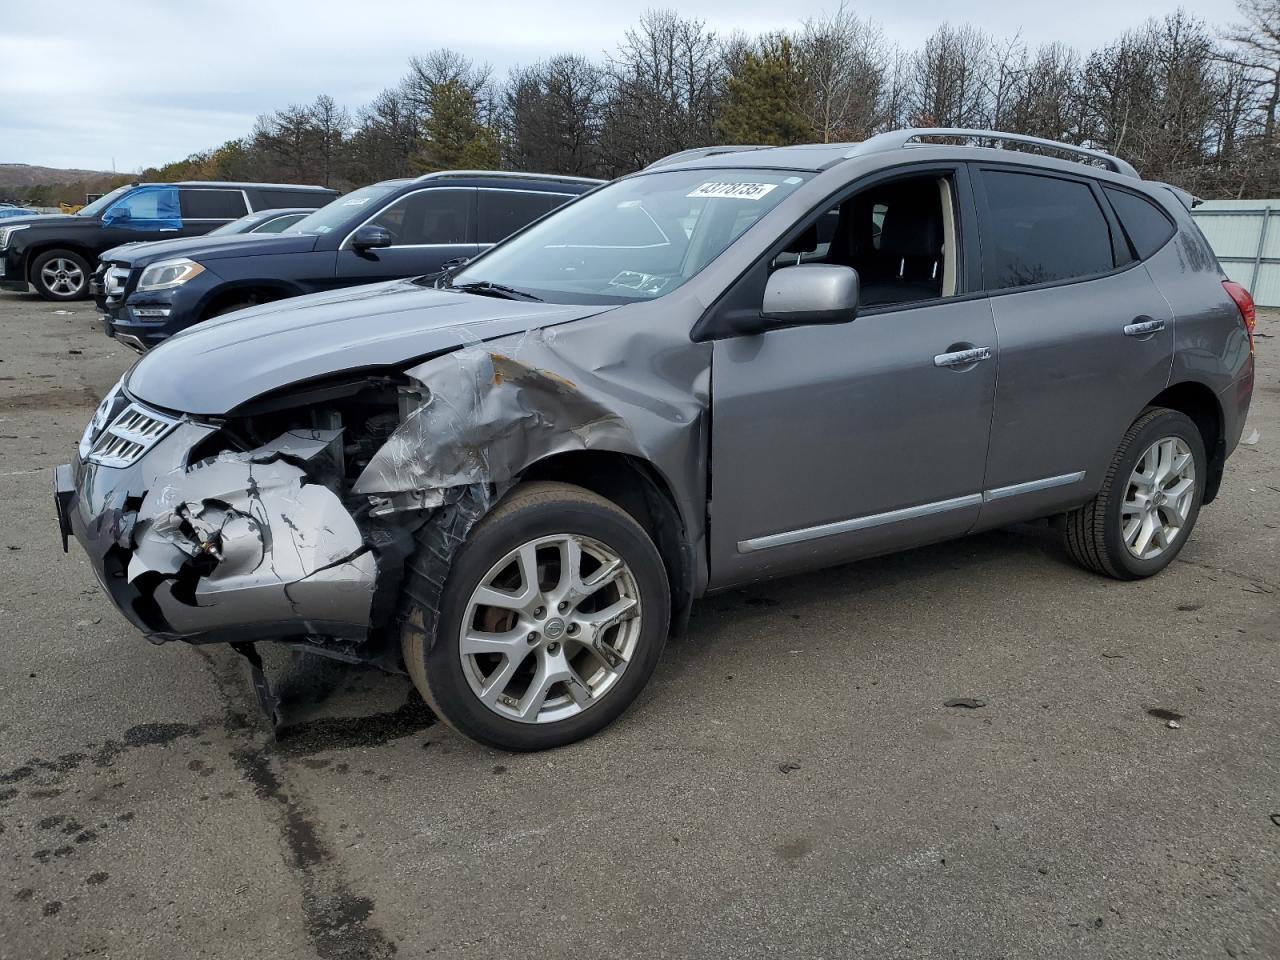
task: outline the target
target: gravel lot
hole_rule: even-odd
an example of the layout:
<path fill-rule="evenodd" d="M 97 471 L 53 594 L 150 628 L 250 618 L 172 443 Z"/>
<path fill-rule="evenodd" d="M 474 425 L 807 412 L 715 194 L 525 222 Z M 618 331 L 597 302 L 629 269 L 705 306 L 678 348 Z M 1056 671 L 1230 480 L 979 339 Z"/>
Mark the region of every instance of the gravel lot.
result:
<path fill-rule="evenodd" d="M 1219 501 L 1206 511 L 1179 561 L 1147 583 L 1114 583 L 1074 568 L 1047 527 L 1026 526 L 710 598 L 697 606 L 690 637 L 672 644 L 639 706 L 596 739 L 549 754 L 512 756 L 477 747 L 435 722 L 403 679 L 278 652 L 269 665 L 294 726 L 274 743 L 259 718 L 241 659 L 228 650 L 147 645 L 108 604 L 78 549 L 61 553 L 51 506 L 51 467 L 67 460 L 97 400 L 133 358 L 97 330 L 91 304 L 62 309 L 25 294 L 0 297 L 0 958 L 379 957 L 843 958 L 1280 957 L 1280 339 L 1258 339 L 1259 375 L 1249 425 L 1261 438 L 1232 457 Z M 982 697 L 981 709 L 944 708 L 948 698 Z M 1179 730 L 1150 711 L 1183 714 Z M 1259 332 L 1280 331 L 1273 313 Z"/>

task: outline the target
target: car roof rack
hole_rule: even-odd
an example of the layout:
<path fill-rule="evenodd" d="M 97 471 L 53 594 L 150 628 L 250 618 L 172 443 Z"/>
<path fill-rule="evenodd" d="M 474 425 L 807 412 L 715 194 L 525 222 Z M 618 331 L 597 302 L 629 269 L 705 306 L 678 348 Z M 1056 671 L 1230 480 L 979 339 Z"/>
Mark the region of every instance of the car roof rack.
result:
<path fill-rule="evenodd" d="M 1101 166 L 1120 175 L 1141 179 L 1135 168 L 1127 162 L 1113 155 L 1101 151 L 1034 136 L 989 130 L 965 128 L 906 128 L 876 135 L 854 147 L 846 156 L 850 157 L 907 147 L 934 145 L 922 142 L 927 139 L 941 138 L 1021 144 L 1069 155 L 1083 162 Z"/>
<path fill-rule="evenodd" d="M 682 162 L 695 160 L 725 154 L 770 149 L 771 145 L 724 145 L 700 147 L 683 150 L 663 157 L 642 168 L 647 170 Z"/>
<path fill-rule="evenodd" d="M 553 182 L 600 184 L 606 181 L 595 178 L 567 175 L 513 171 L 479 170 L 447 170 L 429 173 L 413 178 L 417 182 L 435 179 L 489 177 L 534 180 Z"/>

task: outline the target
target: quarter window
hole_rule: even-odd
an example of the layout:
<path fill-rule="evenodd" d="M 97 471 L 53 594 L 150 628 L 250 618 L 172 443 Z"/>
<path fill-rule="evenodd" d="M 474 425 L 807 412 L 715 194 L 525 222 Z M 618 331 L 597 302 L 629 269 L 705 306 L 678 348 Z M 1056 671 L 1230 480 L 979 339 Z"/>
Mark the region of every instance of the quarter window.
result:
<path fill-rule="evenodd" d="M 1105 192 L 1128 238 L 1136 256 L 1144 260 L 1151 256 L 1171 238 L 1176 230 L 1167 216 L 1152 202 L 1128 191 L 1104 187 Z"/>
<path fill-rule="evenodd" d="M 987 286 L 991 289 L 1006 289 L 1084 277 L 1109 271 L 1115 267 L 1108 224 L 1091 188 L 1083 182 L 1039 175 L 989 170 L 981 172 L 987 198 L 988 218 L 991 237 L 985 238 L 983 249 Z"/>
<path fill-rule="evenodd" d="M 469 222 L 474 191 L 470 189 L 444 188 L 433 188 L 408 195 L 390 206 L 370 222 L 390 231 L 395 246 L 416 245 L 442 245 L 467 243 Z"/>
<path fill-rule="evenodd" d="M 558 194 L 489 189 L 481 189 L 478 194 L 478 243 L 496 243 L 553 209 L 565 203 L 570 197 Z"/>
<path fill-rule="evenodd" d="M 182 217 L 191 220 L 230 220 L 245 216 L 247 209 L 243 194 L 239 191 L 212 189 L 181 189 L 180 194 Z"/>

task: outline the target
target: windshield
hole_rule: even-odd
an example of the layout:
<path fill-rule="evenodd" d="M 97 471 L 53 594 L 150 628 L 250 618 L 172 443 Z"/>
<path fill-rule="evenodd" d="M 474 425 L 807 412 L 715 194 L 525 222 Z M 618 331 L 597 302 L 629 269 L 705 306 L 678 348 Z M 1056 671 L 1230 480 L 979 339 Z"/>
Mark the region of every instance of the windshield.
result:
<path fill-rule="evenodd" d="M 216 228 L 206 235 L 210 236 L 245 233 L 252 229 L 252 227 L 264 220 L 267 215 L 263 213 L 252 213 Z"/>
<path fill-rule="evenodd" d="M 118 188 L 108 193 L 77 211 L 75 216 L 90 217 L 96 216 L 125 194 L 134 189 L 136 185 L 127 185 Z"/>
<path fill-rule="evenodd" d="M 381 183 L 372 185 L 353 191 L 323 207 L 294 224 L 290 229 L 291 233 L 327 234 L 344 226 L 354 215 L 372 213 L 377 207 L 378 202 L 398 188 L 400 184 L 390 183 Z"/>
<path fill-rule="evenodd" d="M 698 273 L 772 208 L 813 175 L 758 169 L 704 169 L 646 174 L 618 181 L 591 193 L 492 250 L 452 278 L 452 285 L 492 284 L 513 289 L 552 303 L 622 303 L 655 299 L 673 291 Z"/>

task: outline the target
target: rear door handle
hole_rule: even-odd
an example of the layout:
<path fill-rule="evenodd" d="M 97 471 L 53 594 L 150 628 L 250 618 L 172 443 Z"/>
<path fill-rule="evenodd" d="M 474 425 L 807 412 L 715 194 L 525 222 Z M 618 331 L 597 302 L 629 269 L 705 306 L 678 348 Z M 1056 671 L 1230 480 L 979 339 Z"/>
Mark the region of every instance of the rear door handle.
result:
<path fill-rule="evenodd" d="M 1149 317 L 1136 317 L 1133 322 L 1123 328 L 1124 335 L 1132 337 L 1141 337 L 1148 336 L 1163 330 L 1166 322 L 1162 319 L 1153 319 Z"/>
<path fill-rule="evenodd" d="M 991 358 L 991 348 L 986 346 L 941 354 L 934 356 L 934 364 L 938 367 L 955 367 L 966 366 Z"/>

